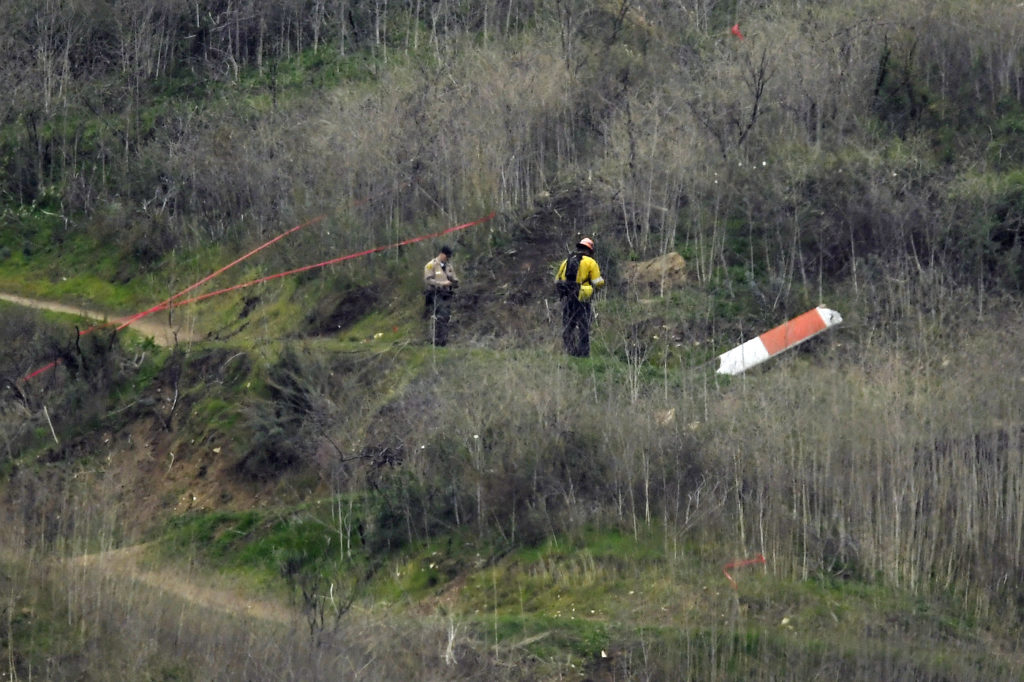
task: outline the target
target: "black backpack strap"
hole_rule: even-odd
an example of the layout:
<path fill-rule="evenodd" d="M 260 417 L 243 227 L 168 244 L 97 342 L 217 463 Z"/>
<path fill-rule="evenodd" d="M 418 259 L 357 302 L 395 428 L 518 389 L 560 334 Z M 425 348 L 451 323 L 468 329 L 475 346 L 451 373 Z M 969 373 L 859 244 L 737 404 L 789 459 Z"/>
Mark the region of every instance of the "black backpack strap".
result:
<path fill-rule="evenodd" d="M 576 280 L 582 257 L 580 253 L 571 253 L 567 259 L 565 273 L 565 279 L 556 283 L 556 289 L 559 296 L 564 297 L 577 298 L 579 293 L 579 284 Z"/>
<path fill-rule="evenodd" d="M 575 282 L 577 278 L 582 256 L 578 253 L 573 253 L 567 258 L 566 275 L 566 281 L 571 282 Z"/>

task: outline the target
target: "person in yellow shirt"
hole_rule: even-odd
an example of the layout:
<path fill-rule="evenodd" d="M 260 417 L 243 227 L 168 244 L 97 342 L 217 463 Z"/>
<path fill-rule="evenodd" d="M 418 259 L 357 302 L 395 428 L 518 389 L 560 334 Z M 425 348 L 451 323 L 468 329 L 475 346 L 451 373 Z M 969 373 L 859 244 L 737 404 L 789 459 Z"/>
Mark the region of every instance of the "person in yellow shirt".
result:
<path fill-rule="evenodd" d="M 590 328 L 593 315 L 590 299 L 595 291 L 604 286 L 605 282 L 601 275 L 599 265 L 593 257 L 595 246 L 592 239 L 584 237 L 578 243 L 574 252 L 560 264 L 555 280 L 556 289 L 562 303 L 562 336 L 564 348 L 569 355 L 579 357 L 588 357 L 590 352 Z"/>

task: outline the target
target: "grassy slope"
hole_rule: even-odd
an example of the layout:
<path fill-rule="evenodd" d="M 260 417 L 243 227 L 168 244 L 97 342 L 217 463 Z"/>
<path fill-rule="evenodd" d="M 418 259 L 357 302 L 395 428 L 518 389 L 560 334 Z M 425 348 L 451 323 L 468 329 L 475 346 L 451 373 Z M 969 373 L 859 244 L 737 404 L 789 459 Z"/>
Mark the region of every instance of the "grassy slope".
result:
<path fill-rule="evenodd" d="M 173 466 L 150 465 L 135 476 L 119 503 L 153 516 L 125 519 L 127 535 L 137 537 L 136 522 L 164 550 L 156 555 L 173 566 L 181 555 L 220 573 L 245 575 L 253 590 L 298 594 L 305 578 L 356 574 L 354 598 L 364 608 L 453 619 L 467 636 L 510 657 L 530 654 L 540 675 L 556 675 L 563 659 L 595 674 L 617 664 L 620 670 L 690 670 L 695 680 L 705 674 L 732 677 L 767 675 L 783 666 L 812 671 L 845 659 L 869 669 L 891 666 L 928 675 L 1012 677 L 1018 665 L 1010 643 L 963 615 L 957 605 L 874 584 L 820 577 L 793 582 L 757 565 L 732 570 L 739 586 L 734 591 L 721 571 L 737 550 L 731 539 L 705 531 L 689 538 L 644 522 L 632 533 L 619 522 L 508 545 L 495 536 L 463 528 L 393 551 L 365 551 L 341 519 L 347 512 L 358 518 L 367 497 L 333 497 L 328 489 L 304 492 L 316 479 L 295 471 L 268 483 L 239 480 L 237 469 L 217 464 L 245 448 L 238 394 L 252 391 L 258 372 L 221 382 L 221 387 L 183 382 L 182 419 L 172 435 L 162 431 L 150 415 L 118 425 L 122 433 L 133 431 L 157 451 L 177 453 Z M 520 362 L 554 374 L 567 369 L 556 352 L 556 329 L 534 328 L 537 340 L 518 352 L 473 334 L 472 322 L 458 329 L 456 346 L 436 352 L 407 337 L 422 334 L 416 297 L 373 310 L 335 334 L 301 341 L 285 341 L 272 331 L 259 343 L 249 335 L 252 329 L 281 329 L 273 304 L 257 310 L 239 333 L 192 349 L 194 382 L 239 351 L 253 357 L 255 364 L 270 362 L 280 348 L 297 343 L 303 352 L 350 358 L 343 366 L 373 365 L 382 370 L 366 387 L 364 418 L 351 421 L 352 429 L 368 434 L 378 413 L 411 382 L 441 375 L 458 387 L 474 380 L 497 381 L 485 368 Z M 595 338 L 595 356 L 589 364 L 566 367 L 596 387 L 628 381 L 629 364 L 612 353 L 616 342 L 609 327 Z M 657 366 L 639 376 L 642 391 L 686 392 L 707 378 L 708 366 L 686 369 L 701 358 L 665 355 L 671 371 L 689 376 L 669 382 Z M 113 457 L 146 465 L 147 456 L 127 451 Z M 300 575 L 281 574 L 290 559 L 303 567 Z M 657 654 L 643 665 L 636 657 L 645 646 Z M 667 404 L 688 405 L 686 397 L 674 395 Z M 799 365 L 785 364 L 773 371 L 799 371 Z M 989 652 L 983 661 L 973 653 L 981 645 Z M 727 398 L 727 385 L 710 398 Z M 300 613 L 317 607 L 299 601 Z M 937 642 L 956 643 L 937 653 Z M 462 310 L 464 321 L 478 311 Z M 296 322 L 293 305 L 287 324 Z"/>
<path fill-rule="evenodd" d="M 289 281 L 259 289 L 256 308 L 242 316 L 244 297 L 231 295 L 205 303 L 195 313 L 212 339 L 191 350 L 174 431 L 161 429 L 161 419 L 172 414 L 164 401 L 151 411 L 130 411 L 105 425 L 148 445 L 144 451 L 123 442 L 109 457 L 126 465 L 112 476 L 126 485 L 113 496 L 122 511 L 119 534 L 155 541 L 153 560 L 179 567 L 183 555 L 202 569 L 238 576 L 251 590 L 294 597 L 311 581 L 352 575 L 359 607 L 411 618 L 449 619 L 481 650 L 534 667 L 540 677 L 582 669 L 592 676 L 646 672 L 660 678 L 684 669 L 692 679 L 796 677 L 817 670 L 898 671 L 904 676 L 967 679 L 1014 678 L 1021 670 L 1012 629 L 1005 634 L 952 599 L 926 597 L 876 581 L 817 575 L 798 581 L 757 565 L 733 570 L 735 591 L 722 573 L 725 563 L 739 558 L 732 528 L 678 534 L 656 522 L 596 522 L 510 544 L 498 535 L 459 527 L 393 550 L 366 551 L 343 519 L 364 514 L 365 496 L 339 494 L 307 470 L 289 471 L 268 481 L 241 478 L 235 465 L 246 447 L 246 394 L 265 392 L 265 371 L 286 347 L 311 356 L 342 358 L 338 365 L 367 378 L 352 401 L 363 409 L 351 419 L 346 453 L 357 453 L 381 432 L 380 415 L 413 384 L 446 378 L 461 390 L 452 400 L 475 400 L 480 394 L 460 389 L 477 381 L 497 386 L 507 378 L 486 369 L 520 363 L 538 376 L 570 374 L 604 400 L 620 396 L 606 387 L 636 382 L 638 394 L 666 394 L 665 407 L 695 408 L 701 389 L 704 401 L 737 400 L 735 385 L 716 383 L 704 363 L 717 349 L 654 344 L 644 367 L 635 375 L 625 353 L 626 318 L 701 338 L 699 317 L 714 304 L 689 285 L 667 301 L 640 308 L 618 299 L 607 300 L 590 364 L 566 364 L 558 355 L 556 326 L 543 313 L 544 278 L 516 282 L 531 304 L 510 304 L 499 280 L 490 278 L 489 259 L 464 252 L 467 297 L 477 305 L 461 311 L 454 347 L 437 352 L 424 346 L 415 284 L 399 283 L 372 309 L 345 320 L 336 334 L 302 334 L 312 309 L 321 321 L 344 307 L 333 276 L 314 277 L 301 287 Z M 100 244 L 53 244 L 54 221 L 37 214 L 27 217 L 36 247 L 29 256 L 16 243 L 0 266 L 0 286 L 23 293 L 102 305 L 113 312 L 134 312 L 154 302 L 154 281 L 172 281 L 167 271 L 112 286 L 118 266 Z M 62 615 L 64 606 L 41 599 L 30 606 L 14 601 L 5 642 L 34 642 L 23 655 L 43 659 L 51 637 L 77 638 L 56 619 L 34 618 L 24 608 Z M 133 404 L 167 390 L 166 355 L 151 348 L 146 373 L 123 403 Z M 387 286 L 395 272 L 416 271 L 424 252 L 395 258 L 376 283 Z M 41 431 L 19 464 L 29 465 L 50 447 Z M 518 263 L 558 253 L 556 243 L 534 244 Z M 804 365 L 794 360 L 772 371 L 789 372 L 798 384 Z M 234 375 L 227 361 L 241 353 L 252 363 Z M 100 434 L 81 433 L 82 446 L 98 452 Z M 300 615 L 324 605 L 297 599 Z M 291 561 L 303 569 L 298 574 L 281 571 Z M 232 257 L 208 256 L 215 265 Z M 162 661 L 168 675 L 179 669 Z M 518 334 L 500 336 L 515 325 Z"/>

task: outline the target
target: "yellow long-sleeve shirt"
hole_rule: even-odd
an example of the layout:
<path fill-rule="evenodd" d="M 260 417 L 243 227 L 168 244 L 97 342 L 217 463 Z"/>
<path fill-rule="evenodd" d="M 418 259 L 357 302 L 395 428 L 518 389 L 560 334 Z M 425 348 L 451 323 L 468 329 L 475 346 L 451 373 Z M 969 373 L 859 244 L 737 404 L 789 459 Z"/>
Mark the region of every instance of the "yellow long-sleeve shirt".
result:
<path fill-rule="evenodd" d="M 605 281 L 601 275 L 599 266 L 595 259 L 584 254 L 581 258 L 575 281 L 580 284 L 580 293 L 579 300 L 584 301 L 588 300 L 593 291 L 604 286 Z M 568 259 L 564 259 L 560 265 L 556 277 L 556 281 L 565 281 Z"/>

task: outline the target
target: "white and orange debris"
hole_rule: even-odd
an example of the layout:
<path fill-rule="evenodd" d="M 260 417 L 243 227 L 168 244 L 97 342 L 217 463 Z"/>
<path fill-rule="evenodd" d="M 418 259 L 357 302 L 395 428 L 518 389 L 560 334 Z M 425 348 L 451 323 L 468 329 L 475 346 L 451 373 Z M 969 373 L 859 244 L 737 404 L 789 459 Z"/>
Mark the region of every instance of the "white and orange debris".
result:
<path fill-rule="evenodd" d="M 718 356 L 719 366 L 716 373 L 734 375 L 739 374 L 763 362 L 780 353 L 793 347 L 842 322 L 842 316 L 837 312 L 823 306 L 819 306 L 784 323 Z"/>

